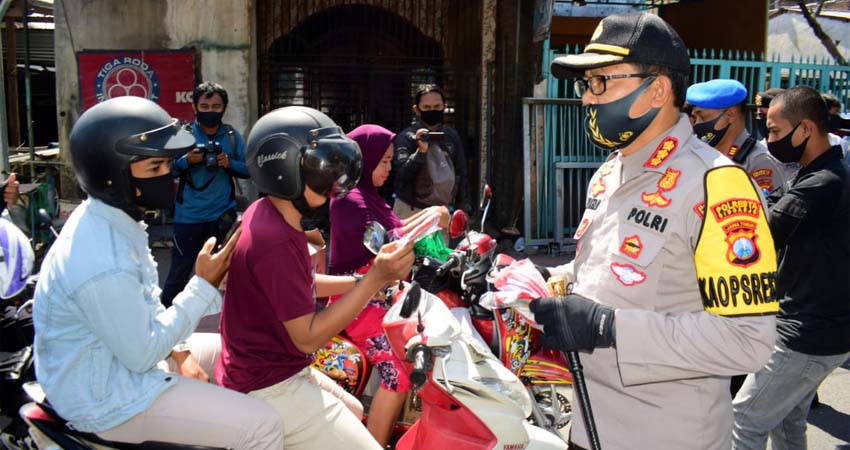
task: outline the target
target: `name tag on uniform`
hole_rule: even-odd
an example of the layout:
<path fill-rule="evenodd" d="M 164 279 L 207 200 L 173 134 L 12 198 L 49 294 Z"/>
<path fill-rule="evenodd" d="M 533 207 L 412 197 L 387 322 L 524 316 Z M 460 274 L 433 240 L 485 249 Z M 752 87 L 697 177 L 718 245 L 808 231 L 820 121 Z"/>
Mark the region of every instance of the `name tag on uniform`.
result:
<path fill-rule="evenodd" d="M 670 221 L 668 218 L 656 212 L 651 211 L 646 208 L 636 206 L 631 208 L 631 209 L 627 216 L 627 221 L 641 226 L 651 231 L 658 233 L 664 233 Z"/>

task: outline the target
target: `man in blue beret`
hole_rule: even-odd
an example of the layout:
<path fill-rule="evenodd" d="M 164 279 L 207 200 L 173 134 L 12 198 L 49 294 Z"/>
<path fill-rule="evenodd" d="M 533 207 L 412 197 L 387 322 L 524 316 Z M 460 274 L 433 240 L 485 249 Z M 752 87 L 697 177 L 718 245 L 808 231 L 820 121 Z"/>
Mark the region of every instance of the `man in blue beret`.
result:
<path fill-rule="evenodd" d="M 762 189 L 769 193 L 779 188 L 784 184 L 787 175 L 784 166 L 769 154 L 765 145 L 749 133 L 745 125 L 745 104 L 748 94 L 746 87 L 737 80 L 727 79 L 717 79 L 692 85 L 687 90 L 686 101 L 694 106 L 691 113 L 695 120 L 694 131 L 700 140 L 714 147 L 746 170 Z"/>

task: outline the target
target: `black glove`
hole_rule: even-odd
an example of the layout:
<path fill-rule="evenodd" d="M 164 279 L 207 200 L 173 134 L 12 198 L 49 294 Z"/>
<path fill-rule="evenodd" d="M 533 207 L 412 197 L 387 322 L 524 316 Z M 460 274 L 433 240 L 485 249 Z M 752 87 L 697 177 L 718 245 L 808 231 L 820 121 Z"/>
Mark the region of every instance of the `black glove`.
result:
<path fill-rule="evenodd" d="M 542 298 L 534 300 L 530 303 L 530 309 L 536 322 L 544 327 L 544 332 L 541 336 L 541 342 L 546 347 L 567 352 L 572 351 L 581 351 L 592 352 L 594 348 L 604 348 L 613 346 L 615 342 L 614 319 L 614 309 L 597 303 L 578 294 L 571 294 L 564 297 Z"/>

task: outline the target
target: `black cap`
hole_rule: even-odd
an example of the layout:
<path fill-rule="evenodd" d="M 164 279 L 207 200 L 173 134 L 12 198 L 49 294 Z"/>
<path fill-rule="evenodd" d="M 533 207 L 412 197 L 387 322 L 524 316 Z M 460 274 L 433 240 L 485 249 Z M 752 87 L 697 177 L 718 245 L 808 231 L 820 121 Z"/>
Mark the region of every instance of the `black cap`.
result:
<path fill-rule="evenodd" d="M 770 103 L 776 96 L 785 91 L 785 89 L 781 88 L 771 88 L 764 91 L 759 92 L 755 95 L 754 100 L 754 104 L 758 107 L 769 107 Z"/>
<path fill-rule="evenodd" d="M 690 68 L 690 60 L 684 43 L 676 31 L 660 17 L 647 13 L 613 14 L 600 21 L 589 43 L 582 54 L 564 56 L 555 59 L 551 66 L 552 74 L 559 79 L 580 77 L 585 70 L 621 63 L 641 63 L 661 66 L 687 74 Z"/>

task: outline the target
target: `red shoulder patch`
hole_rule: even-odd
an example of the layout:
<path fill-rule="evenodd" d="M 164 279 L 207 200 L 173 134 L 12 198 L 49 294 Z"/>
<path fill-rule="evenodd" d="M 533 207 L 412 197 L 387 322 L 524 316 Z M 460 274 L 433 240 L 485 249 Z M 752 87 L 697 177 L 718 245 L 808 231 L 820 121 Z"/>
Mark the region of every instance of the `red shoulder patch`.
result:
<path fill-rule="evenodd" d="M 693 211 L 697 214 L 700 219 L 704 219 L 705 203 L 703 202 L 699 202 L 693 207 Z"/>
<path fill-rule="evenodd" d="M 735 145 L 734 145 L 729 149 L 728 156 L 730 158 L 731 158 L 735 156 L 738 152 L 739 151 L 739 147 Z"/>
<path fill-rule="evenodd" d="M 669 136 L 661 141 L 661 142 L 653 153 L 644 163 L 644 167 L 651 168 L 658 168 L 674 153 L 678 146 L 678 139 L 673 136 Z"/>
<path fill-rule="evenodd" d="M 717 222 L 720 222 L 730 217 L 742 216 L 756 218 L 760 216 L 761 204 L 756 200 L 748 198 L 730 198 L 717 203 L 711 206 L 711 210 L 714 215 Z"/>
<path fill-rule="evenodd" d="M 770 177 L 774 174 L 772 169 L 764 168 L 760 168 L 762 169 L 757 169 L 753 171 L 752 171 L 750 175 L 755 179 L 757 179 L 763 177 Z"/>

